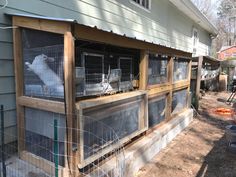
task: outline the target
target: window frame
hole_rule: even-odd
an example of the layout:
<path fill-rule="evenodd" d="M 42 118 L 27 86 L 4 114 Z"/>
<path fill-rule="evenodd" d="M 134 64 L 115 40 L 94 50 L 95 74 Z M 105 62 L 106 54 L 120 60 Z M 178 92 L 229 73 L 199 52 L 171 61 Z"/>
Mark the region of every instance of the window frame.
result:
<path fill-rule="evenodd" d="M 193 26 L 192 35 L 193 46 L 193 50 L 192 53 L 193 51 L 193 56 L 196 56 L 197 54 L 197 49 L 199 45 L 199 36 L 198 29 L 194 27 Z M 196 32 L 196 37 L 195 35 Z"/>
<path fill-rule="evenodd" d="M 148 12 L 152 11 L 151 10 L 151 6 L 152 0 L 145 0 L 148 1 L 148 8 L 142 5 L 142 1 L 146 1 L 144 0 L 140 0 L 140 3 L 136 2 L 133 0 L 129 0 L 131 4 L 132 3 L 134 5 L 135 5 L 140 8 Z"/>
<path fill-rule="evenodd" d="M 173 83 L 171 84 L 175 84 L 180 82 L 184 82 L 188 80 L 190 76 L 189 73 L 189 72 L 191 69 L 190 60 L 189 59 L 181 58 L 175 58 L 173 62 L 173 71 L 172 76 L 173 74 L 172 78 L 173 76 L 173 82 L 172 80 Z M 180 80 L 176 80 L 174 79 L 175 71 L 175 62 L 176 60 L 181 62 L 187 62 L 187 75 L 185 79 Z"/>
<path fill-rule="evenodd" d="M 166 56 L 165 60 L 167 61 L 167 67 L 166 65 L 167 71 L 166 75 L 167 81 L 165 83 L 151 84 L 149 84 L 149 75 L 147 75 L 147 88 L 150 89 L 162 86 L 165 86 L 171 84 L 170 78 L 169 76 L 170 72 L 169 71 L 170 69 L 169 64 L 170 66 L 170 61 L 171 57 L 167 55 Z M 150 52 L 149 55 L 151 54 L 158 55 L 162 55 L 154 52 Z M 148 70 L 149 68 L 149 62 L 150 60 L 148 56 L 148 58 Z"/>

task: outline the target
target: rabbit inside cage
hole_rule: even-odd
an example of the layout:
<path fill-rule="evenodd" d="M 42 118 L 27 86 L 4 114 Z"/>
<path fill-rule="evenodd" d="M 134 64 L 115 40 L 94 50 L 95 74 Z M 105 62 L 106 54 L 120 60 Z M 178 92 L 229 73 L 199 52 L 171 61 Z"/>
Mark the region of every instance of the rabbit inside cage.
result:
<path fill-rule="evenodd" d="M 34 30 L 24 29 L 22 30 L 23 52 L 24 90 L 24 94 L 27 96 L 36 97 L 40 97 L 50 99 L 59 99 L 64 97 L 63 74 L 64 49 L 63 40 L 63 36 L 57 34 Z"/>

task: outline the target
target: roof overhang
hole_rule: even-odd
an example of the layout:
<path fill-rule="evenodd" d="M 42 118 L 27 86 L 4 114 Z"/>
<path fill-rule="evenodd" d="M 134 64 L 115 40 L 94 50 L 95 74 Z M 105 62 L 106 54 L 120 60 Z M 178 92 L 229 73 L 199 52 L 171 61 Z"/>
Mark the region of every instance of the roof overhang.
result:
<path fill-rule="evenodd" d="M 217 36 L 218 32 L 217 28 L 211 23 L 205 15 L 201 13 L 199 9 L 194 5 L 192 1 L 188 0 L 168 0 L 182 12 L 189 17 L 196 23 L 204 29 L 208 31 L 213 36 Z"/>
<path fill-rule="evenodd" d="M 82 24 L 77 21 L 78 20 L 72 19 L 60 18 L 41 16 L 29 14 L 9 13 L 5 13 L 5 15 L 8 15 L 14 17 L 23 17 L 42 20 L 56 21 L 61 22 L 65 22 L 76 26 L 77 25 L 82 26 L 88 29 L 88 30 L 92 30 L 91 29 L 100 31 L 100 32 L 112 35 L 112 39 L 116 37 L 117 38 L 125 38 L 130 40 L 139 42 L 139 46 L 138 46 L 127 44 L 122 43 L 122 46 L 127 47 L 139 49 L 144 49 L 146 50 L 147 46 L 152 46 L 151 49 L 149 49 L 147 50 L 152 50 L 153 48 L 153 46 L 159 46 L 160 50 L 158 53 L 161 54 L 167 54 L 171 56 L 181 57 L 185 59 L 189 59 L 193 58 L 190 56 L 193 55 L 189 52 L 185 51 L 170 47 L 164 46 L 163 45 L 152 42 L 147 41 L 145 40 L 141 40 L 134 37 L 130 37 L 125 35 L 126 34 L 121 35 L 113 32 L 114 31 L 108 31 L 101 29 L 100 29 L 95 26 L 93 27 Z M 167 52 L 167 48 L 168 50 L 170 52 Z M 97 40 L 93 39 L 91 40 L 95 40 L 95 41 Z M 105 39 L 104 39 L 105 41 L 107 40 Z"/>
<path fill-rule="evenodd" d="M 197 62 L 199 59 L 201 57 L 203 58 L 203 62 L 205 63 L 216 64 L 220 64 L 222 61 L 216 58 L 210 56 L 198 56 L 200 57 L 195 57 L 191 60 L 194 62 Z"/>

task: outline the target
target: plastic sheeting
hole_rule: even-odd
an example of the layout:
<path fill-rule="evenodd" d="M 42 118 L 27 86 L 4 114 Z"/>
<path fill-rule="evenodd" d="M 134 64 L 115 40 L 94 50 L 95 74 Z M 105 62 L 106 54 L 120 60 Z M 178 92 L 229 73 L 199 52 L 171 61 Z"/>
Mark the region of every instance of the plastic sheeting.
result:
<path fill-rule="evenodd" d="M 153 54 L 149 54 L 149 59 L 148 76 L 148 84 L 151 85 L 159 84 L 167 82 L 167 67 L 168 61 L 166 56 L 164 56 Z"/>
<path fill-rule="evenodd" d="M 183 89 L 183 90 L 176 91 L 173 93 L 172 102 L 172 114 L 176 114 L 182 110 L 187 107 L 188 100 L 186 99 L 188 98 L 187 95 L 187 89 Z"/>
<path fill-rule="evenodd" d="M 162 96 L 160 97 L 156 97 L 149 100 L 148 109 L 149 127 L 152 127 L 162 122 L 162 120 L 163 122 L 165 118 L 166 104 L 166 96 Z"/>
<path fill-rule="evenodd" d="M 85 112 L 83 117 L 84 125 L 83 135 L 84 137 L 84 158 L 88 158 L 95 153 L 110 145 L 115 143 L 119 143 L 119 139 L 124 138 L 139 130 L 139 120 L 140 102 L 132 104 L 126 106 L 117 108 L 117 107 L 112 105 L 113 112 L 107 113 L 109 108 L 101 108 L 92 112 Z"/>
<path fill-rule="evenodd" d="M 175 61 L 174 59 L 174 67 L 173 78 L 174 82 L 182 80 L 184 80 L 188 79 L 189 63 L 188 61 L 180 60 L 176 59 Z"/>

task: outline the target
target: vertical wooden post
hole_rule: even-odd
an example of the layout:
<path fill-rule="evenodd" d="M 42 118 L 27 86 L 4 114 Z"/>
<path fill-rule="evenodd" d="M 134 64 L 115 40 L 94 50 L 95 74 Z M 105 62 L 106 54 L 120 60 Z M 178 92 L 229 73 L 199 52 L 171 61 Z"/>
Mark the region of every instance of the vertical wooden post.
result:
<path fill-rule="evenodd" d="M 188 78 L 187 76 L 188 80 L 189 84 L 188 83 L 187 94 L 188 94 L 187 97 L 187 105 L 190 109 L 191 107 L 191 103 L 193 101 L 188 99 L 191 99 L 190 90 L 191 92 L 190 88 L 191 90 L 190 85 L 191 87 L 191 74 L 192 68 L 191 70 L 192 66 L 192 60 L 190 60 L 188 66 Z M 190 101 L 190 105 L 189 106 L 189 101 Z"/>
<path fill-rule="evenodd" d="M 196 108 L 198 111 L 199 103 L 199 96 L 200 92 L 201 78 L 201 72 L 203 60 L 203 56 L 200 56 L 198 60 L 197 76 L 196 85 Z"/>
<path fill-rule="evenodd" d="M 75 160 L 76 157 L 73 153 L 72 144 L 73 146 L 73 128 L 77 128 L 72 125 L 77 125 L 73 123 L 74 120 L 75 95 L 74 79 L 75 75 L 75 66 L 74 45 L 74 39 L 71 33 L 72 32 L 65 32 L 64 37 L 64 73 L 65 95 L 65 99 L 66 103 L 65 103 L 67 127 L 67 137 L 66 142 L 67 140 L 67 152 L 68 160 L 66 164 L 67 164 L 70 169 L 71 174 L 74 176 L 76 175 L 74 173 L 78 170 L 77 167 L 77 163 Z"/>
<path fill-rule="evenodd" d="M 171 89 L 169 93 L 168 92 L 167 101 L 167 107 L 166 114 L 167 120 L 170 120 L 171 119 L 172 103 L 173 87 L 173 76 L 174 62 L 174 58 L 172 57 L 170 57 L 168 64 L 168 82 L 170 83 L 171 87 Z"/>
<path fill-rule="evenodd" d="M 24 81 L 23 74 L 23 61 L 22 48 L 22 44 L 21 29 L 19 28 L 14 28 L 13 31 L 13 36 L 14 56 L 14 65 L 15 79 L 16 97 L 16 101 L 17 121 L 17 129 L 18 151 L 19 155 L 25 148 L 25 122 L 24 111 L 24 107 L 19 105 L 18 100 L 19 96 L 23 96 L 23 85 Z M 13 16 L 13 26 L 15 23 L 15 19 Z"/>
<path fill-rule="evenodd" d="M 140 61 L 140 67 L 139 65 L 140 71 L 139 85 L 139 89 L 141 90 L 145 90 L 147 89 L 148 79 L 148 51 L 146 50 L 141 50 Z"/>

